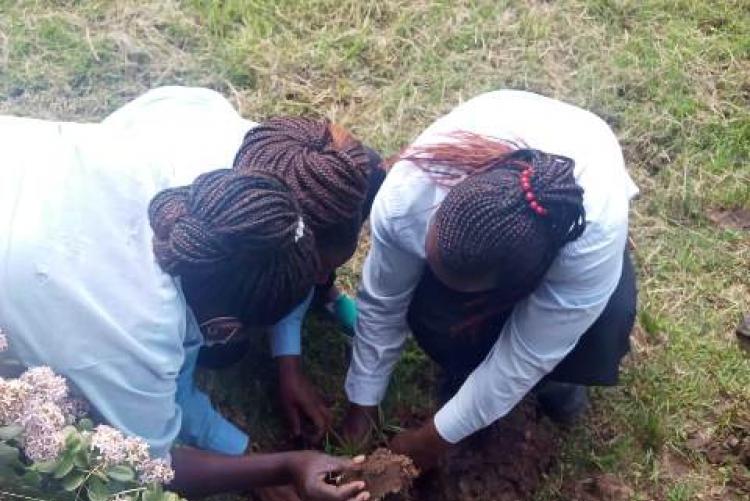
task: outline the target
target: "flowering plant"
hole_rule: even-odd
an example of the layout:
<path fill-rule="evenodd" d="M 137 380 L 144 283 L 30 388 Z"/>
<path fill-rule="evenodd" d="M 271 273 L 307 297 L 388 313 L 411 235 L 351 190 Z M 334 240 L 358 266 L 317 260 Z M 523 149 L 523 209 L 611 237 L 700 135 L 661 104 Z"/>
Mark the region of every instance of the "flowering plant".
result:
<path fill-rule="evenodd" d="M 70 397 L 66 380 L 47 367 L 38 367 L 27 370 L 17 379 L 0 379 L 0 498 L 38 499 L 68 501 L 180 501 L 178 495 L 163 490 L 163 485 L 172 481 L 173 473 L 168 463 L 162 459 L 154 459 L 149 456 L 148 445 L 138 437 L 126 437 L 116 429 L 105 425 L 96 426 L 86 417 L 87 405 L 83 401 Z M 0 352 L 7 348 L 6 337 L 0 331 Z"/>

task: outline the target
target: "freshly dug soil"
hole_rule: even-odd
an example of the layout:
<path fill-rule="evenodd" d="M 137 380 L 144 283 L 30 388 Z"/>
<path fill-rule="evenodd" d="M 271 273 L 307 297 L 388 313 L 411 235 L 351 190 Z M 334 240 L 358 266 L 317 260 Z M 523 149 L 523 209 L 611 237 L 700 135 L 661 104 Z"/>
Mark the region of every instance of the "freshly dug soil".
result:
<path fill-rule="evenodd" d="M 557 455 L 560 447 L 559 430 L 547 420 L 543 419 L 534 402 L 529 400 L 522 403 L 511 413 L 499 422 L 464 441 L 446 457 L 441 467 L 417 480 L 414 491 L 414 499 L 429 501 L 521 501 L 531 499 L 540 484 L 543 474 L 549 469 Z"/>
<path fill-rule="evenodd" d="M 358 480 L 364 480 L 371 495 L 371 500 L 376 501 L 384 499 L 393 494 L 406 493 L 410 490 L 413 479 L 417 477 L 418 471 L 411 459 L 405 456 L 395 454 L 385 448 L 379 448 L 366 458 L 359 471 L 347 472 L 339 479 L 338 483 L 346 483 Z"/>

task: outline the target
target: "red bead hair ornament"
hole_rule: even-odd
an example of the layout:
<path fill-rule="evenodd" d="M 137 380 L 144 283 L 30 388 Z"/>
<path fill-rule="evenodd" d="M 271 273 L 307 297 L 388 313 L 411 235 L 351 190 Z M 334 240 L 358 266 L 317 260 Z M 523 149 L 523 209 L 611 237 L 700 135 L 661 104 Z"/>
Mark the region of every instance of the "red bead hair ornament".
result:
<path fill-rule="evenodd" d="M 539 216 L 543 216 L 547 215 L 547 209 L 541 206 L 532 190 L 531 181 L 531 177 L 533 173 L 533 168 L 527 168 L 522 171 L 520 181 L 522 189 L 525 195 L 525 200 L 529 203 L 529 207 Z"/>

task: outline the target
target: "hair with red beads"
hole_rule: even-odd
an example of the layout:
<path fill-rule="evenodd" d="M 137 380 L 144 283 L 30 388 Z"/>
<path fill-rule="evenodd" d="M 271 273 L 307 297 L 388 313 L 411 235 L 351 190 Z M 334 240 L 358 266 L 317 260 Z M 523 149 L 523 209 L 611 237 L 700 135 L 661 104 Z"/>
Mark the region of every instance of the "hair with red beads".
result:
<path fill-rule="evenodd" d="M 496 277 L 496 283 L 509 303 L 526 296 L 537 287 L 562 247 L 582 234 L 585 228 L 585 212 L 583 202 L 583 190 L 574 179 L 574 163 L 572 159 L 521 146 L 515 143 L 466 132 L 450 134 L 450 142 L 407 149 L 398 159 L 410 161 L 426 172 L 438 183 L 451 188 L 433 218 L 439 256 L 444 267 L 455 274 L 474 276 L 491 271 Z"/>

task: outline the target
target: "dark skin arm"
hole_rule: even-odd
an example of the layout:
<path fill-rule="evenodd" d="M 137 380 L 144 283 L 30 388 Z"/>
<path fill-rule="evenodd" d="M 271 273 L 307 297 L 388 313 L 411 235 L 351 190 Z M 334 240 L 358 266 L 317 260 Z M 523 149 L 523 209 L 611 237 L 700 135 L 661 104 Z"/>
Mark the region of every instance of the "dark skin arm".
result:
<path fill-rule="evenodd" d="M 281 356 L 277 357 L 279 380 L 279 393 L 281 404 L 293 437 L 301 437 L 303 431 L 302 422 L 305 417 L 315 426 L 313 436 L 305 437 L 315 444 L 320 443 L 325 433 L 330 429 L 333 419 L 332 413 L 321 397 L 316 388 L 311 384 L 302 371 L 300 356 Z"/>
<path fill-rule="evenodd" d="M 416 466 L 423 472 L 427 471 L 437 466 L 440 459 L 452 446 L 452 444 L 443 439 L 438 432 L 431 418 L 420 427 L 404 431 L 395 436 L 389 443 L 390 447 L 394 452 L 408 456 L 412 458 Z"/>
<path fill-rule="evenodd" d="M 342 424 L 342 436 L 346 443 L 363 449 L 367 449 L 373 433 L 377 426 L 379 414 L 377 406 L 364 406 L 351 403 Z"/>
<path fill-rule="evenodd" d="M 171 455 L 175 477 L 169 487 L 189 499 L 221 493 L 238 492 L 271 485 L 294 485 L 300 496 L 304 499 L 323 501 L 364 501 L 369 498 L 363 482 L 354 482 L 337 487 L 324 483 L 325 475 L 330 472 L 338 472 L 357 467 L 353 461 L 309 451 L 304 451 L 270 454 L 255 454 L 244 456 L 226 456 L 191 448 L 176 448 Z"/>

